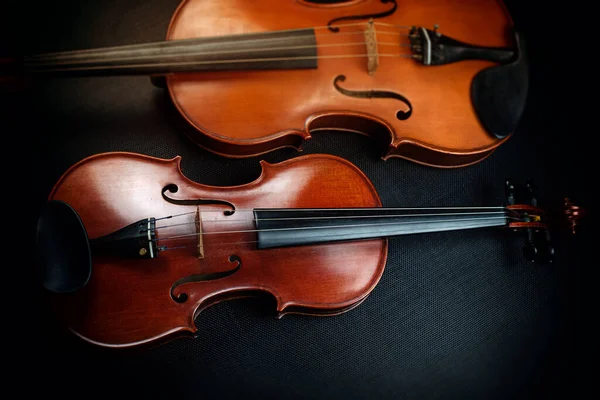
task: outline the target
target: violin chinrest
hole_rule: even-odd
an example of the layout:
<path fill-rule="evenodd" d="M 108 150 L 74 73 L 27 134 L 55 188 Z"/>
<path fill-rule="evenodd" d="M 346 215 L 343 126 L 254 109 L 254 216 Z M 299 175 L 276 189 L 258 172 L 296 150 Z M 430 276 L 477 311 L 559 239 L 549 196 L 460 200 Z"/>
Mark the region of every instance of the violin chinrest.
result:
<path fill-rule="evenodd" d="M 480 121 L 488 132 L 497 138 L 502 139 L 515 132 L 521 120 L 527 102 L 529 83 L 528 58 L 523 36 L 520 32 L 515 32 L 515 41 L 517 49 L 517 58 L 511 62 L 484 69 L 473 78 L 471 89 L 471 100 Z"/>
<path fill-rule="evenodd" d="M 92 269 L 91 251 L 87 233 L 79 216 L 75 210 L 65 202 L 53 200 L 49 201 L 38 220 L 36 237 L 38 254 L 38 263 L 40 270 L 40 277 L 43 285 L 47 290 L 57 293 L 69 293 L 80 289 L 87 284 L 90 278 Z"/>

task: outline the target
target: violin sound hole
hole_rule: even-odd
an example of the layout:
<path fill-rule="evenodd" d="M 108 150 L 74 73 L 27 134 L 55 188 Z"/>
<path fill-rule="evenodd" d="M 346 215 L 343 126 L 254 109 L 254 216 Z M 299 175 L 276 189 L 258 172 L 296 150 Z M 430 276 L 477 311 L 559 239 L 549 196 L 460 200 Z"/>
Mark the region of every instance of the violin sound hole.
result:
<path fill-rule="evenodd" d="M 186 302 L 188 300 L 188 296 L 186 293 L 182 293 L 178 296 L 173 296 L 173 294 L 171 294 L 173 300 L 176 302 L 181 304 Z"/>
<path fill-rule="evenodd" d="M 406 110 L 398 110 L 395 117 L 399 120 L 407 120 L 412 114 L 413 109 L 409 100 L 401 94 L 389 91 L 372 90 L 368 91 L 356 91 L 343 88 L 339 85 L 339 82 L 344 82 L 347 78 L 343 75 L 339 75 L 334 80 L 334 86 L 339 93 L 351 97 L 369 99 L 377 98 L 380 99 L 395 99 L 405 104 L 409 108 Z"/>
<path fill-rule="evenodd" d="M 405 120 L 409 118 L 411 114 L 412 110 L 406 111 L 399 110 L 396 114 L 396 118 L 399 120 Z"/>
<path fill-rule="evenodd" d="M 339 32 L 341 28 L 333 26 L 335 24 L 344 21 L 349 21 L 364 20 L 384 18 L 391 15 L 395 13 L 398 7 L 396 0 L 381 0 L 381 3 L 386 4 L 390 4 L 393 6 L 386 11 L 380 12 L 380 13 L 360 15 L 343 16 L 329 21 L 328 25 L 330 32 Z M 327 1 L 321 0 L 320 3 L 338 3 L 341 1 Z M 318 1 L 312 0 L 313 1 L 306 0 L 305 1 L 316 3 Z M 348 0 L 343 2 L 349 2 Z"/>
<path fill-rule="evenodd" d="M 173 284 L 170 291 L 171 298 L 178 303 L 185 303 L 189 298 L 188 294 L 183 292 L 178 295 L 174 295 L 174 290 L 179 286 L 184 284 L 196 282 L 211 281 L 224 278 L 232 275 L 238 271 L 241 267 L 242 261 L 240 257 L 234 254 L 233 254 L 228 257 L 228 261 L 233 264 L 235 264 L 234 268 L 225 271 L 213 273 L 194 274 L 176 281 Z"/>
<path fill-rule="evenodd" d="M 223 205 L 231 208 L 231 210 L 227 210 L 223 211 L 224 215 L 229 216 L 233 215 L 235 212 L 235 206 L 231 203 L 227 201 L 223 200 L 215 199 L 175 199 L 167 196 L 166 192 L 173 193 L 177 193 L 179 189 L 176 184 L 167 184 L 162 190 L 162 196 L 164 200 L 172 204 L 188 206 L 201 205 Z"/>

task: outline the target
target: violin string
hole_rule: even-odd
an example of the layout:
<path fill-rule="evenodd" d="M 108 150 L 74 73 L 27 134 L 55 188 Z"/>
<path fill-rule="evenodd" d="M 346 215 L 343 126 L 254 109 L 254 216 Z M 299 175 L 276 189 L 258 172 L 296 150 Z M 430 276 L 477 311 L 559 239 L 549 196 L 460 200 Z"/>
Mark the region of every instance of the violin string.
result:
<path fill-rule="evenodd" d="M 210 243 L 210 247 L 213 248 L 217 247 L 226 246 L 245 244 L 256 244 L 260 242 L 257 240 L 252 240 L 248 241 L 240 241 L 226 242 Z M 192 245 L 182 245 L 178 246 L 170 247 L 166 245 L 162 245 L 158 246 L 159 253 L 170 250 L 183 249 L 191 248 L 198 249 L 197 243 Z M 334 239 L 348 236 L 348 234 L 334 234 L 327 237 Z M 189 236 L 195 237 L 199 235 L 194 234 Z M 380 238 L 386 237 L 385 235 Z M 378 239 L 377 237 L 372 239 Z"/>
<path fill-rule="evenodd" d="M 187 39 L 170 40 L 159 42 L 108 47 L 103 47 L 91 49 L 35 54 L 27 56 L 28 59 L 60 57 L 60 56 L 69 57 L 76 57 L 80 55 L 86 56 L 87 54 L 100 52 L 128 51 L 155 47 L 158 46 L 177 46 L 183 44 L 191 45 L 206 44 L 219 44 L 223 45 L 228 43 L 209 42 L 203 43 L 193 43 L 205 38 L 193 38 Z M 295 39 L 308 39 L 309 35 L 296 35 L 298 36 L 280 37 L 269 37 L 257 39 L 238 39 L 232 43 L 239 44 L 268 43 L 268 42 Z M 344 36 L 364 35 L 365 30 L 356 30 L 358 31 L 321 34 L 317 38 L 321 39 L 326 38 Z M 388 31 L 377 31 L 376 34 L 387 35 L 392 35 L 402 37 L 409 37 L 409 34 L 400 33 Z"/>
<path fill-rule="evenodd" d="M 211 248 L 234 245 L 247 244 L 256 244 L 260 242 L 257 240 L 252 240 L 248 241 L 242 241 L 224 242 L 210 243 Z M 195 244 L 193 245 L 182 245 L 178 246 L 170 247 L 166 245 L 162 245 L 158 246 L 160 252 L 171 250 L 189 248 L 193 248 L 197 249 L 199 245 Z M 177 239 L 195 238 L 201 235 L 208 234 L 204 232 L 202 233 L 198 233 L 186 235 L 182 235 Z M 329 238 L 335 239 L 340 238 L 347 237 L 351 234 L 343 233 L 330 235 L 327 237 Z M 174 237 L 162 239 L 162 238 L 152 240 L 156 242 L 164 240 L 175 239 Z M 249 231 L 243 231 L 245 232 L 259 232 L 259 230 Z M 509 217 L 509 219 L 520 220 L 517 218 Z M 388 237 L 382 234 L 381 238 Z M 232 233 L 230 232 L 223 232 L 226 233 Z M 365 226 L 364 224 L 359 226 Z M 262 231 L 268 231 L 267 229 Z"/>
<path fill-rule="evenodd" d="M 223 246 L 237 245 L 244 244 L 255 244 L 260 242 L 257 240 L 251 240 L 249 241 L 240 241 L 226 242 L 210 243 L 211 248 Z M 196 244 L 192 245 L 185 245 L 170 247 L 166 245 L 162 245 L 158 246 L 159 252 L 170 250 L 180 249 L 187 248 L 196 248 L 199 246 Z M 179 237 L 177 239 L 195 238 L 201 235 L 205 235 L 208 233 L 198 233 L 186 235 L 182 235 Z M 344 233 L 337 234 L 329 235 L 326 237 L 333 239 L 341 238 L 350 236 L 352 234 Z M 164 240 L 176 239 L 175 237 L 162 239 L 162 238 L 152 240 L 155 242 L 159 243 L 157 242 Z M 260 232 L 259 230 L 249 231 L 251 230 L 243 232 Z M 381 238 L 388 236 L 382 235 Z M 474 220 L 480 220 L 479 218 Z M 359 226 L 365 226 L 364 224 Z M 371 239 L 377 239 L 376 237 Z M 264 231 L 269 231 L 267 230 L 261 230 Z M 229 232 L 223 232 L 226 233 L 231 233 Z M 512 218 L 515 219 L 519 220 L 516 218 Z"/>
<path fill-rule="evenodd" d="M 164 251 L 180 249 L 187 248 L 193 248 L 191 247 L 197 248 L 197 245 L 189 245 L 185 246 L 174 246 L 176 247 L 161 246 L 158 248 L 159 252 L 164 252 Z"/>
<path fill-rule="evenodd" d="M 40 67 L 44 65 L 66 65 L 74 63 L 79 64 L 88 64 L 102 62 L 118 62 L 133 61 L 139 59 L 146 59 L 150 56 L 123 56 L 124 57 L 97 59 L 77 60 L 70 59 L 56 60 L 51 59 L 39 61 L 26 61 L 25 64 L 29 66 Z M 260 51 L 279 51 L 304 49 L 323 48 L 362 46 L 367 45 L 363 42 L 333 43 L 310 45 L 286 46 L 282 47 L 270 47 L 251 49 L 251 51 L 259 52 Z M 227 55 L 239 53 L 247 53 L 250 49 L 239 49 L 235 50 L 206 51 L 194 52 L 187 52 L 183 51 L 180 53 L 156 55 L 151 56 L 155 60 L 167 58 L 184 56 L 188 57 L 197 56 L 202 56 Z M 389 42 L 378 42 L 377 46 L 387 46 L 410 47 L 408 44 Z"/>
<path fill-rule="evenodd" d="M 258 209 L 261 210 L 275 210 L 279 212 L 315 211 L 376 211 L 387 210 L 398 211 L 441 210 L 492 210 L 515 211 L 504 206 L 442 206 L 440 207 L 346 207 L 304 208 L 280 208 L 276 209 L 264 208 L 246 208 L 244 209 L 236 208 L 235 211 L 246 212 L 252 212 Z M 192 214 L 197 213 L 195 211 L 188 212 L 161 217 L 160 219 L 162 219 Z M 200 209 L 200 213 L 221 213 L 223 211 Z"/>
<path fill-rule="evenodd" d="M 367 58 L 369 54 L 350 54 L 348 55 L 311 56 L 290 57 L 268 58 L 253 59 L 233 60 L 200 61 L 161 63 L 137 64 L 124 66 L 120 65 L 110 66 L 84 67 L 52 68 L 42 70 L 46 72 L 87 71 L 92 70 L 103 70 L 125 68 L 136 68 L 164 66 L 176 66 L 187 65 L 191 66 L 196 65 L 216 64 L 239 63 L 267 62 L 288 61 L 319 59 L 331 59 L 354 58 Z M 377 56 L 383 57 L 415 58 L 415 56 L 411 54 L 383 54 L 381 53 Z"/>
<path fill-rule="evenodd" d="M 256 244 L 260 242 L 257 240 L 252 240 L 248 241 L 240 241 L 226 242 L 210 243 L 211 248 L 234 245 L 247 244 Z M 165 245 L 157 246 L 160 252 L 171 250 L 181 249 L 188 248 L 193 248 L 197 249 L 198 245 L 194 244 L 195 245 L 183 245 L 171 247 Z M 347 236 L 347 234 L 339 234 L 335 235 L 330 235 L 329 238 L 337 238 Z M 186 234 L 185 238 L 194 238 L 200 235 L 200 233 L 187 235 Z M 521 219 L 512 217 L 507 218 L 514 220 L 521 221 Z M 157 242 L 164 239 L 155 239 L 156 243 Z"/>
<path fill-rule="evenodd" d="M 379 26 L 393 27 L 398 29 L 401 30 L 409 30 L 413 28 L 414 28 L 414 26 L 410 26 L 404 25 L 394 24 L 382 22 L 374 22 L 374 25 Z"/>
<path fill-rule="evenodd" d="M 513 211 L 503 206 L 449 206 L 447 207 L 443 206 L 441 207 L 348 207 L 326 208 L 292 208 L 270 209 L 268 210 L 275 210 L 279 212 L 315 211 L 336 211 L 340 210 L 345 211 L 376 211 L 387 210 L 404 211 L 408 210 L 412 211 L 417 210 L 480 210 L 478 209 L 496 210 Z M 239 209 L 236 211 L 253 211 L 256 209 Z"/>
<path fill-rule="evenodd" d="M 177 214 L 167 216 L 159 218 L 155 218 L 155 221 L 165 220 L 166 219 L 170 219 L 182 216 L 193 214 L 197 213 L 195 211 L 193 212 L 189 212 Z"/>
<path fill-rule="evenodd" d="M 150 47 L 169 42 L 176 42 L 183 43 L 187 41 L 189 42 L 200 39 L 205 39 L 211 37 L 201 37 L 197 38 L 192 38 L 168 40 L 148 43 L 103 47 L 101 48 L 51 52 L 27 56 L 30 58 L 37 58 L 52 57 L 62 55 L 66 56 L 73 55 L 83 55 L 95 52 L 99 50 L 108 51 L 125 50 L 133 48 Z M 375 22 L 374 26 L 384 26 L 388 28 L 397 28 L 399 32 L 383 31 L 376 31 L 376 34 L 398 34 L 402 36 L 407 36 L 409 35 L 400 33 L 401 30 L 409 30 L 413 26 L 404 26 L 379 22 Z M 264 34 L 275 33 L 294 32 L 305 31 L 311 29 L 319 30 L 320 29 L 330 29 L 330 26 L 320 26 L 305 28 L 297 28 L 284 30 L 280 30 L 268 32 L 252 32 L 257 34 L 264 33 Z M 353 32 L 333 32 L 326 34 L 332 36 L 360 34 L 364 34 L 364 30 L 360 30 Z M 356 26 L 364 27 L 367 24 L 359 22 L 355 23 L 335 24 L 336 28 Z M 269 38 L 264 39 L 243 39 L 235 42 L 246 41 L 260 41 L 269 40 Z M 235 34 L 218 36 L 222 38 L 237 36 L 243 37 L 244 33 L 240 34 Z M 276 40 L 282 38 L 271 38 L 271 40 Z M 289 38 L 295 38 L 301 36 L 293 36 Z"/>
<path fill-rule="evenodd" d="M 196 55 L 202 55 L 223 54 L 254 51 L 284 50 L 300 48 L 316 48 L 326 46 L 337 47 L 341 47 L 349 45 L 360 45 L 367 46 L 364 40 L 359 42 L 325 43 L 312 45 L 273 47 L 254 48 L 238 50 L 212 51 L 191 52 L 186 48 L 181 49 L 178 53 L 167 54 L 132 56 L 128 57 L 124 56 L 120 56 L 112 59 L 101 58 L 95 61 L 119 61 L 125 59 L 134 60 L 138 58 L 143 59 L 151 57 L 155 58 L 166 57 L 176 57 Z M 24 64 L 30 66 L 71 62 L 75 63 L 92 62 L 91 60 L 79 59 L 74 58 L 82 55 L 78 54 L 71 55 L 66 52 L 62 53 L 47 53 L 36 55 L 29 55 L 24 58 Z M 281 41 L 283 38 L 267 38 L 265 39 L 258 39 L 235 42 L 237 44 L 241 44 L 241 42 L 251 42 L 264 44 L 271 41 Z M 103 54 L 111 52 L 110 48 L 97 48 L 99 49 L 89 50 L 87 54 L 94 53 L 91 56 L 101 57 Z M 383 41 L 377 41 L 377 45 L 394 45 L 400 47 L 411 47 L 406 43 Z M 348 33 L 330 34 L 331 35 L 356 35 L 363 34 L 363 32 L 346 32 Z M 134 48 L 132 47 L 129 51 L 141 50 L 142 46 Z M 284 38 L 287 39 L 306 38 L 306 36 Z M 383 34 L 394 34 L 390 32 L 380 32 Z M 161 42 L 154 45 L 165 43 L 172 44 L 169 42 Z M 121 51 L 124 52 L 129 49 L 122 48 Z M 173 47 L 179 43 L 172 43 Z M 83 56 L 91 57 L 84 53 Z M 404 36 L 408 37 L 408 35 L 399 35 Z M 318 38 L 323 40 L 323 37 Z"/>
<path fill-rule="evenodd" d="M 224 246 L 236 245 L 245 244 L 256 244 L 260 242 L 257 240 L 253 240 L 249 241 L 243 241 L 225 242 L 211 243 L 210 246 L 212 248 Z M 193 248 L 198 249 L 197 243 L 192 245 L 185 245 L 170 247 L 166 245 L 157 246 L 160 253 L 165 251 L 188 248 Z M 339 234 L 337 235 L 331 235 L 330 238 L 336 238 L 346 234 Z"/>
<path fill-rule="evenodd" d="M 514 213 L 515 215 L 519 215 L 517 211 L 501 206 L 484 206 L 480 207 L 468 206 L 462 207 L 379 207 L 339 208 L 285 208 L 277 209 L 277 212 L 285 212 L 312 211 L 318 210 L 319 211 L 380 211 L 384 210 L 389 211 L 431 211 L 454 210 L 469 211 L 474 212 L 474 210 L 494 210 Z M 199 211 L 201 215 L 210 214 L 223 214 L 223 211 L 200 209 L 200 210 L 170 215 L 154 219 L 157 221 L 195 214 Z M 254 212 L 256 209 L 236 209 L 235 212 Z M 222 220 L 222 222 L 235 221 L 241 222 L 246 220 L 242 220 L 238 219 L 234 220 L 228 218 L 228 221 Z M 440 214 L 443 215 L 453 215 L 451 214 Z M 428 216 L 433 214 L 424 214 Z"/>
<path fill-rule="evenodd" d="M 341 228 L 364 227 L 397 226 L 411 225 L 418 224 L 422 224 L 425 222 L 419 221 L 405 221 L 407 222 L 393 223 L 363 224 L 337 225 L 325 226 L 292 227 L 288 228 L 253 229 L 225 231 L 209 232 L 169 236 L 164 238 L 157 238 L 152 240 L 156 242 L 161 241 L 178 239 L 190 237 L 196 237 L 200 235 L 219 235 L 226 234 L 249 233 L 267 232 L 288 231 L 308 230 L 315 229 L 330 229 Z M 442 219 L 427 221 L 426 223 L 466 222 L 488 220 L 497 220 L 516 219 L 505 215 L 501 216 L 478 218 L 452 219 Z"/>
<path fill-rule="evenodd" d="M 278 57 L 267 59 L 222 60 L 207 61 L 159 62 L 155 61 L 145 64 L 87 67 L 72 67 L 45 69 L 46 72 L 81 71 L 86 70 L 111 69 L 126 67 L 131 68 L 157 66 L 201 65 L 208 64 L 277 61 L 328 58 L 339 58 L 368 57 L 368 54 L 351 54 L 347 55 L 308 56 L 302 58 Z M 72 60 L 64 57 L 82 55 L 80 54 L 65 52 L 61 53 L 53 53 L 27 57 L 24 64 L 31 68 L 61 65 L 94 63 L 101 62 L 116 62 L 133 61 L 139 59 L 147 59 L 149 56 L 129 56 L 96 60 Z M 154 60 L 163 58 L 186 56 L 207 56 L 221 54 L 247 53 L 248 49 L 205 52 L 186 52 L 184 48 L 181 53 L 158 55 L 153 56 Z M 253 49 L 251 51 L 276 51 L 307 48 L 357 46 L 355 45 L 367 45 L 363 42 L 324 44 Z M 281 40 L 281 38 L 268 38 L 243 40 L 235 43 L 246 42 L 258 42 L 262 43 L 272 40 Z M 387 57 L 393 56 L 397 57 L 413 58 L 413 54 L 388 54 L 382 53 L 378 56 Z M 395 45 L 399 47 L 410 47 L 409 44 L 386 42 L 378 42 L 378 45 L 386 46 Z M 353 32 L 333 33 L 328 35 L 348 35 L 363 34 L 363 31 Z M 389 34 L 398 35 L 394 32 L 377 32 L 383 35 Z M 107 48 L 94 50 L 98 52 L 106 52 Z"/>
<path fill-rule="evenodd" d="M 417 214 L 395 215 L 362 215 L 352 216 L 308 217 L 301 217 L 265 218 L 261 218 L 260 221 L 271 221 L 294 220 L 325 220 L 346 219 L 350 218 L 353 219 L 376 218 L 401 218 L 420 217 L 443 216 L 477 215 L 492 215 L 490 214 L 504 215 L 504 212 L 498 211 L 500 212 L 478 212 L 431 214 Z M 244 222 L 256 222 L 255 217 L 250 220 L 237 219 L 215 220 L 212 221 L 202 220 L 202 224 L 219 223 Z M 159 226 L 158 226 L 150 230 L 153 231 L 180 226 L 191 225 L 197 224 L 195 222 L 187 222 L 181 223 Z M 145 230 L 142 232 L 146 232 L 149 230 Z"/>

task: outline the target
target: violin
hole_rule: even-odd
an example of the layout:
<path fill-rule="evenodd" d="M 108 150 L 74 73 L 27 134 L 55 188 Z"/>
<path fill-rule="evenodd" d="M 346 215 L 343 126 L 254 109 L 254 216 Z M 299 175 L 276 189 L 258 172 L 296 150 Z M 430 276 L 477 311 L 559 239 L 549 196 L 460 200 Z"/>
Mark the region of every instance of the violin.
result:
<path fill-rule="evenodd" d="M 71 331 L 88 342 L 107 347 L 133 347 L 193 334 L 198 330 L 194 322 L 202 310 L 221 301 L 258 294 L 269 294 L 276 300 L 277 316 L 294 313 L 323 316 L 336 315 L 357 307 L 374 290 L 384 271 L 388 249 L 388 238 L 399 235 L 481 228 L 501 227 L 524 232 L 525 239 L 524 254 L 534 262 L 551 262 L 554 251 L 544 210 L 539 207 L 529 184 L 529 201 L 518 203 L 519 191 L 511 179 L 506 181 L 506 205 L 486 207 L 455 207 L 409 208 L 383 207 L 375 188 L 362 171 L 346 160 L 330 155 L 305 155 L 276 164 L 261 162 L 262 173 L 255 181 L 238 186 L 222 187 L 202 185 L 184 176 L 180 167 L 181 158 L 162 159 L 140 154 L 119 152 L 93 155 L 72 166 L 57 182 L 38 221 L 37 240 L 41 280 L 59 317 Z"/>
<path fill-rule="evenodd" d="M 303 142 L 320 131 L 343 131 L 357 133 L 372 137 L 381 150 L 382 158 L 399 157 L 434 167 L 460 167 L 482 161 L 510 137 L 518 127 L 525 105 L 528 89 L 528 65 L 523 36 L 515 28 L 507 10 L 500 0 L 457 1 L 447 0 L 341 0 L 334 3 L 320 0 L 184 0 L 173 15 L 164 41 L 44 54 L 26 55 L 17 63 L 21 72 L 34 76 L 67 76 L 149 75 L 155 84 L 166 88 L 174 106 L 191 127 L 185 132 L 194 143 L 217 154 L 229 157 L 250 157 L 287 147 L 301 150 Z"/>

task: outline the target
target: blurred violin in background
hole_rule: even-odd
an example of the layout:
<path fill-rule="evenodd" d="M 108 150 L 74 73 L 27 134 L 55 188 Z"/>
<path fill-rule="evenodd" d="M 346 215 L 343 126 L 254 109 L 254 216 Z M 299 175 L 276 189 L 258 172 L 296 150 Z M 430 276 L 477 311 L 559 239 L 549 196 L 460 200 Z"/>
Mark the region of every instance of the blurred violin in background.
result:
<path fill-rule="evenodd" d="M 500 0 L 459 1 L 441 0 L 349 0 L 332 3 L 314 0 L 184 0 L 173 15 L 164 41 L 151 43 L 31 55 L 1 60 L 0 69 L 5 76 L 16 73 L 34 77 L 44 76 L 149 75 L 155 84 L 166 87 L 176 108 L 192 127 L 186 134 L 197 144 L 218 154 L 230 157 L 254 156 L 284 147 L 301 148 L 303 142 L 316 132 L 336 130 L 354 132 L 372 137 L 381 149 L 383 158 L 399 157 L 436 167 L 460 167 L 481 161 L 509 138 L 517 128 L 524 109 L 528 90 L 528 66 L 523 36 L 514 28 L 510 15 Z"/>

